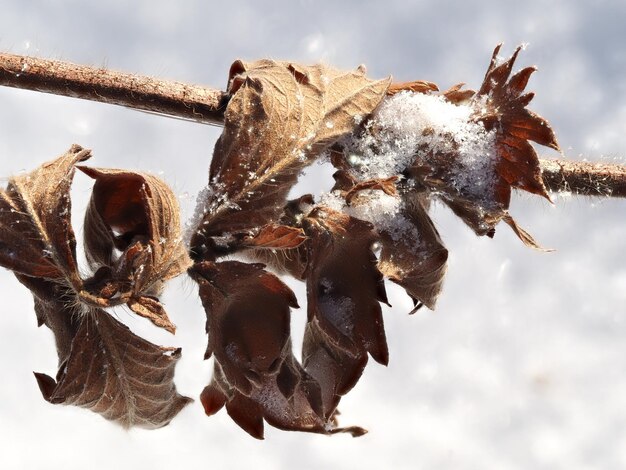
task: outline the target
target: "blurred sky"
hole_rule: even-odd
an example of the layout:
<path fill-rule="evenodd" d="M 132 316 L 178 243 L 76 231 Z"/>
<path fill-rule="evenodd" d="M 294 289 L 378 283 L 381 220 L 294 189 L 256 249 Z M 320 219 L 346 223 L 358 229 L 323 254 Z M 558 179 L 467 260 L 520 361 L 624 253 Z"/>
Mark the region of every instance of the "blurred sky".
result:
<path fill-rule="evenodd" d="M 371 432 L 361 439 L 280 432 L 266 426 L 266 441 L 257 442 L 237 427 L 224 412 L 207 419 L 198 401 L 185 409 L 171 425 L 158 431 L 125 431 L 82 409 L 49 405 L 42 398 L 31 371 L 56 373 L 56 354 L 50 332 L 37 328 L 30 294 L 5 271 L 0 272 L 0 343 L 4 346 L 0 361 L 4 382 L 0 389 L 0 468 L 150 468 L 367 469 L 609 469 L 626 467 L 626 233 L 626 202 L 558 196 L 553 206 L 537 197 L 518 195 L 510 209 L 518 222 L 555 253 L 539 253 L 524 247 L 506 227 L 501 227 L 493 240 L 478 238 L 444 208 L 436 207 L 433 216 L 451 253 L 447 281 L 436 312 L 423 310 L 409 318 L 410 303 L 399 288 L 389 287 L 392 308 L 384 311 L 392 362 L 388 368 L 370 364 L 357 388 L 341 402 L 342 424 L 366 426 Z M 427 79 L 446 87 L 459 81 L 479 86 L 494 46 L 503 41 L 507 55 L 519 43 L 529 43 L 517 65 L 539 65 L 529 85 L 538 95 L 530 107 L 550 120 L 568 157 L 626 163 L 626 3 L 622 1 L 378 1 L 328 2 L 317 0 L 262 2 L 147 1 L 4 0 L 0 10 L 0 49 L 7 51 L 222 87 L 233 59 L 278 58 L 306 62 L 324 61 L 348 69 L 364 63 L 376 79 L 391 74 L 398 80 Z M 98 104 L 16 90 L 0 89 L 0 178 L 29 169 L 64 152 L 73 142 L 94 149 L 93 165 L 135 168 L 161 175 L 175 188 L 186 216 L 192 213 L 196 193 L 205 185 L 212 148 L 219 129 Z M 173 281 L 165 296 L 168 311 L 179 328 L 175 338 L 124 311 L 116 312 L 132 329 L 163 345 L 182 345 L 184 357 L 176 370 L 179 391 L 196 398 L 210 377 L 211 364 L 201 360 L 205 346 L 204 314 L 191 281 Z M 75 228 L 79 231 L 90 183 L 78 175 L 73 193 Z M 298 189 L 317 192 L 329 186 L 329 169 L 315 165 Z M 305 310 L 293 312 L 294 338 L 301 338 Z M 305 290 L 293 283 L 302 305 Z"/>

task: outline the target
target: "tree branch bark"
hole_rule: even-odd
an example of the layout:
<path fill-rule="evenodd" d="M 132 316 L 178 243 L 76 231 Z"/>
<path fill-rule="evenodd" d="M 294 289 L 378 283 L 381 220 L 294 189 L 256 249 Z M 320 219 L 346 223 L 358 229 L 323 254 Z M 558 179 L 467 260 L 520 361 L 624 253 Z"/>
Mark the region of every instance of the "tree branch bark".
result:
<path fill-rule="evenodd" d="M 626 197 L 626 166 L 621 165 L 562 160 L 540 160 L 540 164 L 544 183 L 548 190 L 555 192 L 570 192 L 577 195 L 613 197 Z"/>
<path fill-rule="evenodd" d="M 225 92 L 206 87 L 130 74 L 99 68 L 78 65 L 67 62 L 0 53 L 0 86 L 25 89 L 117 105 L 125 107 L 208 124 L 223 125 L 224 113 L 228 97 Z M 626 166 L 561 160 L 540 160 L 544 182 L 548 190 L 555 192 L 570 192 L 578 195 L 612 197 L 626 197 Z"/>
<path fill-rule="evenodd" d="M 222 91 L 200 86 L 113 71 L 105 69 L 78 65 L 67 62 L 0 53 L 0 85 L 107 103 L 208 124 L 222 124 L 227 95 Z"/>

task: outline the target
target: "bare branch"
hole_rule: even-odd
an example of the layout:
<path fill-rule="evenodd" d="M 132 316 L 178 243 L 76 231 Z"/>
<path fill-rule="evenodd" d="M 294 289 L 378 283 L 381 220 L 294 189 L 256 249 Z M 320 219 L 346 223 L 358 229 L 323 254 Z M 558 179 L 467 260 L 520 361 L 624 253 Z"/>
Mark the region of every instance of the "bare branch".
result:
<path fill-rule="evenodd" d="M 222 125 L 227 94 L 219 90 L 193 85 L 124 73 L 98 68 L 73 64 L 67 62 L 0 53 L 0 85 L 102 102 L 194 121 L 202 123 Z"/>
<path fill-rule="evenodd" d="M 223 125 L 225 106 L 227 102 L 227 94 L 221 90 L 114 71 L 101 68 L 77 65 L 67 62 L 0 53 L 0 85 L 102 102 L 208 124 Z M 555 192 L 568 191 L 578 195 L 615 197 L 626 197 L 626 166 L 572 161 L 540 160 L 544 183 L 548 190 Z"/>
<path fill-rule="evenodd" d="M 540 160 L 540 164 L 544 183 L 547 189 L 553 192 L 569 192 L 579 195 L 613 197 L 626 197 L 626 166 L 621 165 L 559 160 Z"/>

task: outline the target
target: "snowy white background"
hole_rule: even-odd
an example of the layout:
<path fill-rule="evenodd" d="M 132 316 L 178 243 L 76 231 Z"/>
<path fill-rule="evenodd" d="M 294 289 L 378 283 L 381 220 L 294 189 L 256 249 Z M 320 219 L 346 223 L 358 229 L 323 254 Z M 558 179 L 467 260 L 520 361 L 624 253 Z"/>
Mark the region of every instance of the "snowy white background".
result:
<path fill-rule="evenodd" d="M 511 213 L 545 246 L 558 249 L 546 255 L 526 249 L 505 226 L 491 239 L 479 239 L 442 207 L 433 213 L 451 256 L 447 282 L 436 312 L 423 311 L 408 317 L 409 302 L 399 289 L 389 289 L 394 308 L 384 312 L 392 360 L 388 369 L 372 364 L 355 390 L 341 404 L 343 423 L 366 426 L 371 433 L 359 439 L 279 432 L 267 426 L 265 442 L 254 441 L 222 413 L 206 419 L 198 402 L 186 408 L 170 426 L 157 431 L 124 431 L 85 410 L 52 406 L 42 399 L 31 371 L 55 374 L 56 357 L 51 333 L 36 326 L 31 297 L 6 271 L 0 272 L 0 331 L 2 383 L 0 390 L 0 468 L 153 468 L 276 468 L 513 469 L 615 469 L 626 467 L 626 201 L 558 198 L 554 207 L 537 197 L 521 195 L 515 198 Z M 238 1 L 222 7 L 202 1 L 111 0 L 104 2 L 5 0 L 0 4 L 0 49 L 222 87 L 232 60 L 268 57 L 310 62 L 325 61 L 347 69 L 365 62 L 370 76 L 433 80 L 443 88 L 459 81 L 478 86 L 495 43 L 504 41 L 506 54 L 518 43 L 530 43 L 518 65 L 537 64 L 540 69 L 529 85 L 538 94 L 531 107 L 552 122 L 568 157 L 622 161 L 626 153 L 626 4 L 623 0 L 462 2 L 445 1 L 327 2 L 306 0 L 269 2 Z M 160 174 L 174 187 L 188 216 L 197 192 L 204 186 L 217 129 L 108 106 L 29 92 L 0 89 L 0 176 L 31 169 L 61 153 L 74 141 L 94 150 L 93 165 L 131 167 Z M 119 318 L 155 342 L 184 347 L 176 378 L 181 393 L 196 397 L 210 378 L 210 363 L 200 360 L 205 347 L 204 316 L 191 281 L 173 281 L 165 297 L 170 315 L 180 330 L 174 338 L 124 311 Z M 79 176 L 73 192 L 77 231 L 90 185 Z M 317 179 L 329 171 L 316 166 L 303 190 L 319 190 Z M 305 311 L 294 311 L 294 331 L 300 337 Z"/>

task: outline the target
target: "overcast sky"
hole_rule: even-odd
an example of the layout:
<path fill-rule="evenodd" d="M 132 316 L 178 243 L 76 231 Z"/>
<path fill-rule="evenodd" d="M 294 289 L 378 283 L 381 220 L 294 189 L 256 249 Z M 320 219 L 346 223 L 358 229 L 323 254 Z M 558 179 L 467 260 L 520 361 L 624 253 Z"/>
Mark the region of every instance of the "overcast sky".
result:
<path fill-rule="evenodd" d="M 0 468 L 238 468 L 485 469 L 626 468 L 626 201 L 558 197 L 554 206 L 537 197 L 521 195 L 512 203 L 512 214 L 544 245 L 558 250 L 547 255 L 525 248 L 506 227 L 501 227 L 493 240 L 477 238 L 443 207 L 432 214 L 451 253 L 447 280 L 436 313 L 424 310 L 409 318 L 410 303 L 401 290 L 389 287 L 392 308 L 384 310 L 392 363 L 386 368 L 371 364 L 356 388 L 341 402 L 342 424 L 359 424 L 371 431 L 361 439 L 280 432 L 267 426 L 264 443 L 251 439 L 224 412 L 207 419 L 198 401 L 185 409 L 171 425 L 158 431 L 125 431 L 82 409 L 49 405 L 42 398 L 31 372 L 56 373 L 56 354 L 50 332 L 37 328 L 30 294 L 5 271 L 0 272 L 0 295 L 4 299 L 0 323 L 2 385 L 0 389 Z M 234 59 L 278 58 L 306 62 L 324 61 L 348 69 L 364 63 L 373 79 L 393 75 L 397 80 L 427 79 L 446 87 L 461 80 L 476 87 L 483 77 L 493 46 L 502 41 L 507 54 L 519 43 L 529 43 L 518 64 L 540 67 L 529 86 L 538 95 L 530 107 L 551 121 L 567 157 L 626 163 L 626 8 L 624 0 L 606 1 L 380 1 L 326 2 L 320 1 L 234 2 L 214 7 L 203 1 L 62 1 L 4 0 L 0 12 L 0 50 L 224 87 L 229 66 Z M 94 150 L 93 165 L 135 168 L 161 175 L 175 188 L 186 215 L 190 215 L 196 194 L 206 183 L 212 148 L 219 129 L 99 104 L 0 88 L 0 178 L 29 169 L 64 152 L 74 142 Z M 176 378 L 180 392 L 196 398 L 210 379 L 211 363 L 202 361 L 205 345 L 204 314 L 191 281 L 174 281 L 165 295 L 168 311 L 179 328 L 175 338 L 122 311 L 119 315 L 133 330 L 160 344 L 184 347 Z M 73 194 L 77 232 L 90 185 L 78 176 Z M 302 190 L 317 191 L 327 169 L 314 167 Z M 293 312 L 294 338 L 301 337 L 305 310 Z M 303 288 L 293 285 L 303 305 Z"/>

